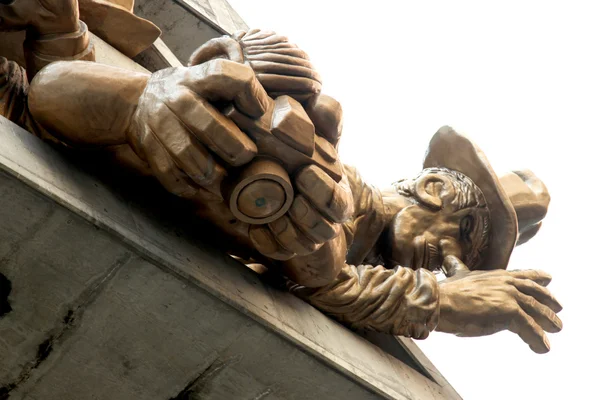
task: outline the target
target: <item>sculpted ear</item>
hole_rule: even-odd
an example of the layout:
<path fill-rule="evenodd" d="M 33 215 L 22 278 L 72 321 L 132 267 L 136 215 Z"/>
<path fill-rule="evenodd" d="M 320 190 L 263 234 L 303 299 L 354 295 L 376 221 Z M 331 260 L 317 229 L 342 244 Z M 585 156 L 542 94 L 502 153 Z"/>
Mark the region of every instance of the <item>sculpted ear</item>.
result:
<path fill-rule="evenodd" d="M 420 176 L 415 182 L 415 195 L 418 201 L 427 206 L 435 210 L 439 210 L 447 203 L 451 202 L 455 195 L 454 187 L 451 183 L 448 178 L 442 175 L 434 173 L 431 173 Z"/>

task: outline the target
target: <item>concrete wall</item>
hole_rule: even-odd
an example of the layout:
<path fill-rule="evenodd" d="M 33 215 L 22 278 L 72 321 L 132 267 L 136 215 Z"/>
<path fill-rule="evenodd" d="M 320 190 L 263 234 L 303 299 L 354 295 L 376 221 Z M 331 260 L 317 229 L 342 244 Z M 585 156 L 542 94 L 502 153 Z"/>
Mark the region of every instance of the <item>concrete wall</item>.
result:
<path fill-rule="evenodd" d="M 185 2 L 177 2 L 173 0 L 137 0 L 135 6 L 135 14 L 151 21 L 157 25 L 162 31 L 161 39 L 183 64 L 186 64 L 193 51 L 210 39 L 222 36 L 226 32 L 196 13 L 192 12 L 190 8 L 185 6 Z"/>

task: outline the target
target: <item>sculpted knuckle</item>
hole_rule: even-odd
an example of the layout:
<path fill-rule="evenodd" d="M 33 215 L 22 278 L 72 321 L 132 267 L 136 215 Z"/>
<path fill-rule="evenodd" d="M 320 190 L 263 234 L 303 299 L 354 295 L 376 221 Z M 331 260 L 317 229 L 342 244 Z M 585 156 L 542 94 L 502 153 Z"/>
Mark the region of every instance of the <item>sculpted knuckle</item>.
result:
<path fill-rule="evenodd" d="M 160 120 L 170 113 L 169 107 L 167 103 L 169 101 L 166 97 L 163 101 L 157 102 L 155 106 L 148 115 L 147 119 L 150 125 L 155 125 L 160 122 Z"/>
<path fill-rule="evenodd" d="M 254 73 L 250 66 L 249 66 L 225 59 L 215 59 L 208 62 L 208 64 L 205 69 L 205 73 L 207 77 L 217 78 L 223 81 L 223 83 L 227 83 L 232 84 L 241 82 L 244 85 L 249 85 L 254 77 Z"/>
<path fill-rule="evenodd" d="M 176 91 L 173 91 L 169 98 L 168 104 L 170 105 L 172 109 L 184 109 L 189 106 L 189 104 L 193 103 L 196 99 L 192 92 L 187 89 L 181 89 Z"/>
<path fill-rule="evenodd" d="M 499 280 L 502 285 L 505 286 L 511 286 L 514 284 L 515 280 L 512 276 L 508 275 L 503 275 Z"/>
<path fill-rule="evenodd" d="M 194 157 L 195 151 L 194 147 L 189 140 L 185 140 L 175 146 L 171 146 L 170 150 L 176 158 L 181 159 L 189 158 Z"/>
<path fill-rule="evenodd" d="M 508 284 L 504 284 L 499 287 L 498 292 L 499 292 L 501 297 L 506 299 L 515 300 L 520 294 L 520 292 L 513 286 Z"/>
<path fill-rule="evenodd" d="M 522 310 L 521 308 L 516 301 L 511 301 L 509 302 L 508 302 L 504 305 L 506 310 L 507 310 L 509 315 L 510 315 L 514 318 L 518 318 L 522 317 Z"/>
<path fill-rule="evenodd" d="M 217 58 L 209 61 L 205 64 L 206 72 L 207 70 L 207 75 L 210 74 L 219 75 L 217 74 L 222 74 L 227 62 L 225 59 L 221 58 Z"/>

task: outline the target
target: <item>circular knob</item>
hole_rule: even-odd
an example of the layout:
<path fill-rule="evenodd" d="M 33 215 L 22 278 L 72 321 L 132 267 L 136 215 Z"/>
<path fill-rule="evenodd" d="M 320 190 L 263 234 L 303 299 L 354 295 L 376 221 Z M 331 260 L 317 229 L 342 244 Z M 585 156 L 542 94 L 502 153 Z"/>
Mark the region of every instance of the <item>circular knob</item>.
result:
<path fill-rule="evenodd" d="M 242 170 L 237 179 L 229 185 L 229 206 L 235 217 L 241 221 L 252 224 L 265 224 L 271 222 L 284 215 L 289 209 L 292 203 L 294 194 L 290 179 L 286 171 L 279 163 L 267 158 L 257 158 Z"/>

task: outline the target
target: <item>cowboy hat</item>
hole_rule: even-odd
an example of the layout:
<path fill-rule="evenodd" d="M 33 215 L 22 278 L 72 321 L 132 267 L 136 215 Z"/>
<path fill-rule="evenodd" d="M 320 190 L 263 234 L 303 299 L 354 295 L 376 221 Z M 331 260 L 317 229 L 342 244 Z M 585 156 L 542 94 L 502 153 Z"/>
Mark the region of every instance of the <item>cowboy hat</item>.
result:
<path fill-rule="evenodd" d="M 423 168 L 442 167 L 457 171 L 467 176 L 477 185 L 484 195 L 490 214 L 490 242 L 479 269 L 506 269 L 511 254 L 515 246 L 526 242 L 537 233 L 546 214 L 550 199 L 548 192 L 543 182 L 530 171 L 514 171 L 499 178 L 494 171 L 482 150 L 469 138 L 457 132 L 449 126 L 443 126 L 431 139 L 423 164 Z"/>

